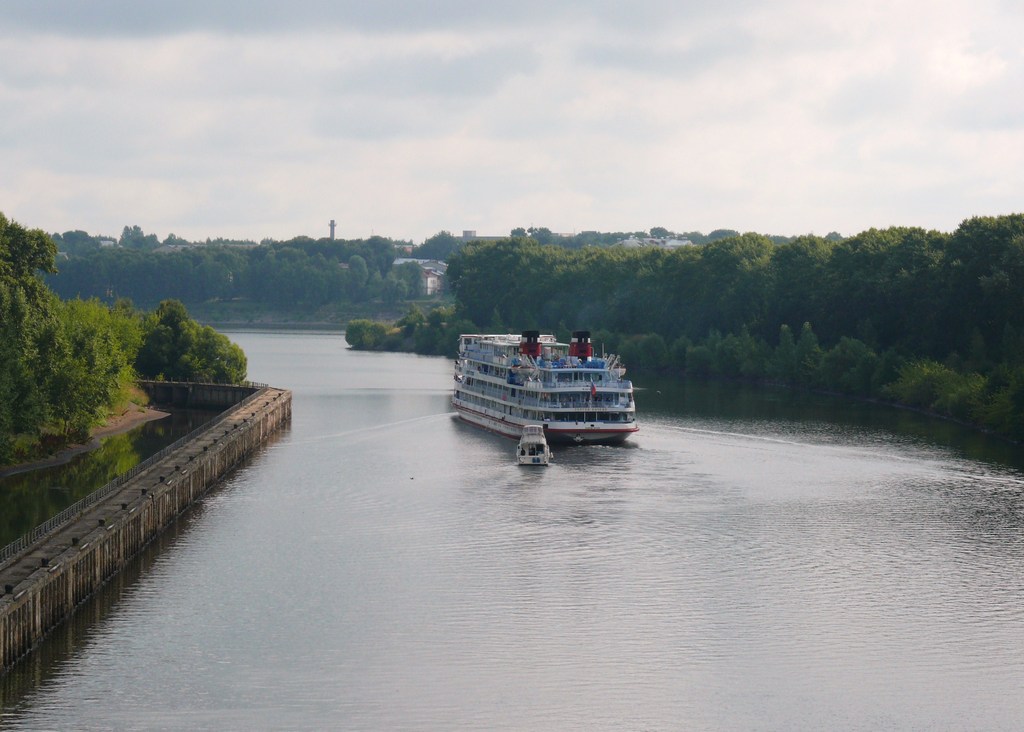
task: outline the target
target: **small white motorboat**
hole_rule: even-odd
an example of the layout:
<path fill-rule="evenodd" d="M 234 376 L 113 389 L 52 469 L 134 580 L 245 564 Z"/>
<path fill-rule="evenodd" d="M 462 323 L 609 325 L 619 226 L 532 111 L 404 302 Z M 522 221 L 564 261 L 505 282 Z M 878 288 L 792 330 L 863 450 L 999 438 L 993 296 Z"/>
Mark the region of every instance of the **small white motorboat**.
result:
<path fill-rule="evenodd" d="M 522 433 L 517 450 L 517 460 L 520 465 L 548 465 L 551 459 L 551 452 L 544 434 L 544 429 L 542 425 L 523 425 Z"/>

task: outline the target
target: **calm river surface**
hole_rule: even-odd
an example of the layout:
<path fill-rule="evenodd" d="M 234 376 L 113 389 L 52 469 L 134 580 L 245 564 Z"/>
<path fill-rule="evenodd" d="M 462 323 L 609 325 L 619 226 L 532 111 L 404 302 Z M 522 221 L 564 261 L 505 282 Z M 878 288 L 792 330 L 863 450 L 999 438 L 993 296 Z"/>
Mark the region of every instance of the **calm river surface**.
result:
<path fill-rule="evenodd" d="M 1024 475 L 1018 451 L 907 412 L 724 385 L 642 382 L 638 400 L 641 431 L 630 446 L 565 448 L 547 470 L 514 465 L 513 443 L 462 425 L 450 413 L 451 361 L 440 358 L 350 352 L 338 334 L 230 333 L 249 355 L 250 378 L 294 390 L 293 426 L 210 496 L 125 575 L 1 684 L 0 725 L 3 729 L 704 730 L 1016 730 L 1024 728 Z"/>

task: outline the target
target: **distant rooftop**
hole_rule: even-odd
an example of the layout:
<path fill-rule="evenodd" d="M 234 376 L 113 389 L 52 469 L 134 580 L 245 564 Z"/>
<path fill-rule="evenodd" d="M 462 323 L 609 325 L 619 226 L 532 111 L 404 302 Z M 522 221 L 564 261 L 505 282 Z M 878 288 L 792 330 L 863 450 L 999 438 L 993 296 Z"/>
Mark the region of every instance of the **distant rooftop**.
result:
<path fill-rule="evenodd" d="M 668 249 L 674 249 L 687 246 L 695 246 L 693 242 L 688 239 L 660 238 L 647 237 L 641 238 L 631 236 L 615 243 L 630 248 L 650 247 Z"/>
<path fill-rule="evenodd" d="M 461 239 L 464 241 L 494 241 L 507 238 L 506 236 L 484 235 L 478 235 L 475 230 L 463 230 Z"/>
<path fill-rule="evenodd" d="M 397 266 L 408 263 L 415 263 L 425 270 L 433 270 L 441 274 L 445 274 L 447 269 L 447 263 L 439 260 L 411 258 L 400 257 L 394 260 L 392 266 Z"/>

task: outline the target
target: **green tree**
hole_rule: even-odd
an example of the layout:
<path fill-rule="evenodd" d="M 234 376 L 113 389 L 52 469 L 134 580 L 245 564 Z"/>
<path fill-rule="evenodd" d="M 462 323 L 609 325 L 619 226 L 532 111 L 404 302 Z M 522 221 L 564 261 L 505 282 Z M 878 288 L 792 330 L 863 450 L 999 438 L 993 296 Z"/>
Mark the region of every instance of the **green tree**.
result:
<path fill-rule="evenodd" d="M 942 328 L 939 334 L 944 351 L 968 352 L 973 331 L 977 327 L 987 344 L 1000 344 L 1004 327 L 1008 323 L 1019 330 L 1024 327 L 1024 213 L 998 217 L 977 217 L 964 221 L 954 233 L 944 251 L 941 264 L 943 283 L 940 313 Z"/>
<path fill-rule="evenodd" d="M 23 290 L 33 305 L 39 306 L 48 295 L 38 273 L 55 273 L 56 245 L 50 237 L 39 229 L 28 230 L 15 222 L 9 220 L 0 212 L 0 279 L 16 285 Z"/>
<path fill-rule="evenodd" d="M 87 232 L 80 230 L 67 231 L 62 234 L 54 234 L 52 238 L 59 251 L 70 254 L 78 255 L 96 251 L 99 247 L 99 243 L 96 237 L 90 236 Z"/>
<path fill-rule="evenodd" d="M 247 373 L 247 359 L 241 348 L 226 337 L 207 325 L 196 329 L 188 361 L 191 371 L 188 379 L 194 381 L 206 381 L 218 383 L 240 383 L 245 380 Z"/>
<path fill-rule="evenodd" d="M 366 299 L 368 292 L 369 270 L 366 260 L 362 256 L 355 254 L 350 258 L 348 263 L 349 271 L 349 277 L 350 295 L 353 301 L 359 302 Z"/>
<path fill-rule="evenodd" d="M 54 328 L 56 299 L 43 282 L 39 274 L 54 271 L 55 246 L 51 238 L 38 229 L 30 230 L 0 214 L 0 460 L 8 462 L 12 459 L 14 435 L 25 433 L 36 436 L 48 417 L 49 407 L 41 376 L 47 366 L 50 354 L 45 350 L 44 334 Z"/>
<path fill-rule="evenodd" d="M 907 363 L 901 368 L 898 379 L 885 388 L 886 393 L 901 403 L 964 419 L 981 416 L 983 422 L 990 420 L 998 421 L 1014 414 L 1018 417 L 1024 416 L 1024 411 L 1015 411 L 1011 400 L 996 406 L 1001 398 L 1010 394 L 1011 390 L 1003 391 L 986 403 L 987 380 L 979 374 L 959 372 L 943 364 L 924 359 Z M 1013 434 L 1013 424 L 1003 423 L 996 427 L 1007 434 Z"/>
<path fill-rule="evenodd" d="M 819 371 L 819 379 L 826 387 L 854 395 L 867 396 L 872 393 L 874 375 L 877 367 L 878 357 L 867 345 L 856 339 L 843 336 L 837 345 L 822 355 Z"/>
<path fill-rule="evenodd" d="M 68 437 L 82 437 L 100 418 L 104 410 L 134 378 L 132 364 L 138 339 L 138 321 L 110 309 L 98 301 L 73 300 L 60 304 L 57 318 L 44 328 L 39 348 L 47 354 L 41 376 L 49 405 L 49 417 L 59 423 L 61 433 Z"/>
<path fill-rule="evenodd" d="M 796 383 L 799 375 L 797 350 L 796 343 L 791 330 L 787 324 L 783 324 L 780 328 L 779 341 L 772 358 L 769 373 L 772 377 L 788 384 Z"/>
<path fill-rule="evenodd" d="M 663 337 L 655 332 L 641 337 L 637 343 L 635 357 L 638 363 L 642 363 L 648 368 L 659 371 L 668 368 L 670 361 L 669 350 Z"/>
<path fill-rule="evenodd" d="M 189 317 L 185 306 L 179 301 L 165 300 L 144 321 L 142 342 L 135 364 L 138 373 L 147 378 L 183 381 L 205 381 L 242 382 L 246 376 L 246 360 L 243 352 L 227 338 L 207 326 L 201 326 Z"/>
<path fill-rule="evenodd" d="M 687 361 L 686 361 L 688 349 L 693 346 L 692 341 L 685 336 L 681 336 L 674 340 L 670 348 L 670 363 L 671 367 L 683 373 L 687 368 Z"/>
<path fill-rule="evenodd" d="M 441 261 L 447 261 L 450 256 L 462 246 L 462 240 L 449 232 L 443 230 L 425 240 L 415 251 L 415 257 L 422 259 L 429 259 Z"/>
<path fill-rule="evenodd" d="M 695 375 L 704 376 L 710 375 L 714 371 L 715 355 L 707 345 L 701 344 L 690 347 L 687 350 L 686 360 L 687 366 L 687 373 Z"/>
<path fill-rule="evenodd" d="M 146 235 L 138 225 L 124 227 L 119 242 L 119 246 L 127 248 L 145 250 L 151 250 L 156 248 L 161 244 L 155 234 Z"/>
<path fill-rule="evenodd" d="M 417 305 L 412 305 L 405 315 L 395 323 L 396 327 L 401 328 L 404 335 L 408 337 L 414 336 L 417 330 L 423 328 L 427 321 L 426 317 L 421 309 Z"/>
<path fill-rule="evenodd" d="M 756 333 L 763 326 L 767 310 L 767 299 L 769 291 L 769 264 L 775 247 L 766 237 L 750 234 L 714 242 L 702 248 L 698 279 L 701 305 L 699 312 L 706 329 L 716 328 L 724 332 L 738 333 L 744 325 Z"/>
<path fill-rule="evenodd" d="M 389 305 L 393 305 L 402 300 L 407 299 L 409 292 L 408 286 L 406 282 L 398 277 L 392 272 L 383 280 L 381 296 L 382 300 Z"/>
<path fill-rule="evenodd" d="M 823 354 L 817 338 L 809 322 L 804 322 L 796 346 L 797 383 L 809 388 L 816 384 Z"/>
<path fill-rule="evenodd" d="M 823 297 L 827 294 L 821 286 L 828 262 L 834 246 L 828 241 L 819 237 L 805 236 L 774 249 L 769 266 L 770 278 L 770 294 L 769 323 L 775 327 L 786 326 L 792 329 L 799 328 L 803 322 L 819 317 Z"/>
<path fill-rule="evenodd" d="M 527 230 L 528 235 L 537 242 L 542 245 L 547 245 L 553 243 L 555 237 L 552 231 L 546 227 L 529 227 Z"/>
<path fill-rule="evenodd" d="M 1024 440 L 1024 366 L 1018 366 L 1010 371 L 992 393 L 975 408 L 974 415 L 979 418 L 984 425 L 1016 440 Z"/>
<path fill-rule="evenodd" d="M 936 283 L 941 252 L 948 239 L 946 235 L 915 228 L 892 228 L 885 230 L 871 229 L 835 245 L 817 289 L 821 294 L 817 309 L 822 315 L 814 320 L 825 340 L 835 342 L 841 335 L 855 335 L 864 321 L 869 321 L 878 346 L 883 348 L 900 345 L 917 350 L 927 350 L 935 337 L 940 303 L 937 298 Z"/>
<path fill-rule="evenodd" d="M 404 284 L 405 297 L 410 298 L 415 298 L 421 296 L 423 289 L 421 275 L 422 270 L 419 265 L 415 263 L 408 262 L 392 268 L 388 276 L 393 277 Z"/>
<path fill-rule="evenodd" d="M 355 319 L 348 322 L 345 331 L 346 342 L 354 348 L 361 350 L 377 350 L 383 343 L 390 330 L 387 324 L 365 319 Z"/>

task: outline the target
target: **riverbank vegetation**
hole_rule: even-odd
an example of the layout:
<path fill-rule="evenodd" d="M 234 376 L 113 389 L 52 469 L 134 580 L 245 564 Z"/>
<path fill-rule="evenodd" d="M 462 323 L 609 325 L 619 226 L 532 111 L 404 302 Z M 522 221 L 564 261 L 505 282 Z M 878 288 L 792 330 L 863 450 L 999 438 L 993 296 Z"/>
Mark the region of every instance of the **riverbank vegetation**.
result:
<path fill-rule="evenodd" d="M 246 377 L 245 354 L 225 337 L 191 320 L 181 302 L 165 301 L 149 314 L 136 310 L 128 300 L 121 299 L 108 306 L 96 299 L 62 300 L 44 284 L 43 274 L 55 272 L 56 245 L 42 230 L 26 228 L 0 214 L 0 466 L 33 459 L 83 438 L 110 413 L 121 411 L 138 396 L 132 387 L 137 377 L 194 380 L 241 381 Z"/>
<path fill-rule="evenodd" d="M 412 311 L 394 325 L 353 320 L 347 338 L 354 347 L 453 354 L 458 332 L 548 329 L 565 338 L 571 329 L 589 327 L 598 348 L 620 353 L 631 370 L 744 378 L 886 400 L 952 417 L 1018 440 L 1024 439 L 1024 214 L 966 219 L 952 234 L 913 228 L 873 229 L 849 238 L 805 236 L 781 243 L 757 234 L 743 234 L 678 249 L 609 247 L 572 250 L 518 238 L 468 244 L 450 257 L 448 275 L 456 305 L 426 313 Z"/>

